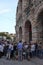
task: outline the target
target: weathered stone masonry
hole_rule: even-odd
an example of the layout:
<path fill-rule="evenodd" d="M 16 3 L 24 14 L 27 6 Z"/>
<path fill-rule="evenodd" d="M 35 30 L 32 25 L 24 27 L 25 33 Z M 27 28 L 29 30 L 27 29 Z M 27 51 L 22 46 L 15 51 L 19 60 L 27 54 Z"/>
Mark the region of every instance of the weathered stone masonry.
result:
<path fill-rule="evenodd" d="M 30 42 L 31 40 L 35 41 L 39 41 L 37 42 L 42 41 L 43 43 L 43 0 L 19 0 L 18 3 L 16 15 L 16 41 L 19 42 L 17 41 L 22 40 L 24 42 L 25 41 Z"/>

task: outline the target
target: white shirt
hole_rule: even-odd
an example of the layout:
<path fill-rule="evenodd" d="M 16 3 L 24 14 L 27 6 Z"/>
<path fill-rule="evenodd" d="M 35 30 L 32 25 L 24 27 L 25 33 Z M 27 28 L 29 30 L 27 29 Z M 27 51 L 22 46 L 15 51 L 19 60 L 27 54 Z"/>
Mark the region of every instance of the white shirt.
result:
<path fill-rule="evenodd" d="M 35 45 L 31 45 L 31 51 L 35 51 Z"/>
<path fill-rule="evenodd" d="M 28 47 L 28 45 L 25 45 L 24 48 L 27 49 Z"/>
<path fill-rule="evenodd" d="M 13 45 L 11 44 L 9 44 L 9 49 L 13 50 Z"/>
<path fill-rule="evenodd" d="M 3 52 L 3 48 L 4 49 L 2 44 L 1 46 L 0 44 L 0 52 Z"/>

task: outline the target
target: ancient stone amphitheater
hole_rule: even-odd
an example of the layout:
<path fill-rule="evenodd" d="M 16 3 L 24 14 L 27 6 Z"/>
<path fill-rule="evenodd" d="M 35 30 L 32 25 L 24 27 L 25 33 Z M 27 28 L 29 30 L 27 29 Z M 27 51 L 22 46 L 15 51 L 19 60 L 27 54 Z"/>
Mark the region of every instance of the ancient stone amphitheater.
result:
<path fill-rule="evenodd" d="M 30 41 L 34 41 L 41 42 L 39 41 L 43 42 L 43 0 L 19 0 L 18 3 L 16 15 L 16 28 L 15 26 L 16 30 L 16 41 L 19 42 L 17 41 L 22 40 L 24 42 L 25 41 L 29 43 Z"/>

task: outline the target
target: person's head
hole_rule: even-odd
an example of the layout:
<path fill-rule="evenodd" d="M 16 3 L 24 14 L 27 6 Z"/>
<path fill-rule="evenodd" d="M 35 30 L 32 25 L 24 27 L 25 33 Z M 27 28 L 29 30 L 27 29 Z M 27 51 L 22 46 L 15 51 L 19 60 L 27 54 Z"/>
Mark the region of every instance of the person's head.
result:
<path fill-rule="evenodd" d="M 0 44 L 1 46 L 1 42 Z"/>
<path fill-rule="evenodd" d="M 39 44 L 42 44 L 42 42 L 39 42 Z"/>
<path fill-rule="evenodd" d="M 13 42 L 10 44 L 14 45 Z"/>
<path fill-rule="evenodd" d="M 23 44 L 27 44 L 26 40 Z"/>
<path fill-rule="evenodd" d="M 19 42 L 21 43 L 23 41 L 20 40 Z"/>

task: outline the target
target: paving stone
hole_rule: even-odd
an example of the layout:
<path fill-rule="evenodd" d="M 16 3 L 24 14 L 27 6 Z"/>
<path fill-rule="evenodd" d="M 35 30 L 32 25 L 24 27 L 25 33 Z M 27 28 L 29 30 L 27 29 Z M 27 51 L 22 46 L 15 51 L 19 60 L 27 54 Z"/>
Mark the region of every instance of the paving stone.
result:
<path fill-rule="evenodd" d="M 11 60 L 6 60 L 6 58 L 1 58 L 0 61 L 0 65 L 43 65 L 43 59 L 35 58 L 33 58 L 29 61 L 25 60 L 21 61 Z"/>

